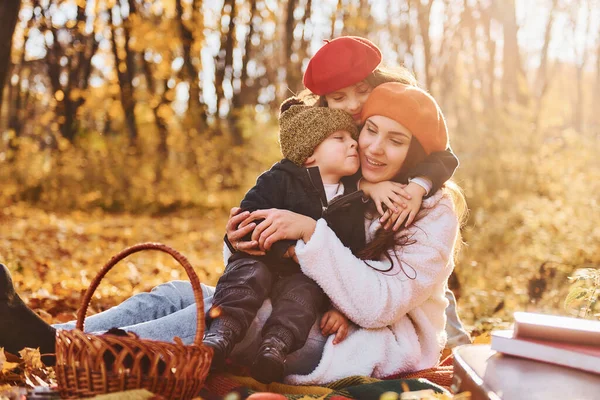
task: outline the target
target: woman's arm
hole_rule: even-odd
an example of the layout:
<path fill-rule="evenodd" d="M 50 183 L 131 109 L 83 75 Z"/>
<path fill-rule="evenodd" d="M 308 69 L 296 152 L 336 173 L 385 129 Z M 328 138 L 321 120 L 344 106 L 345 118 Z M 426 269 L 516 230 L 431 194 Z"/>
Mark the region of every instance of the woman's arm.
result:
<path fill-rule="evenodd" d="M 390 255 L 394 260 L 394 266 L 391 272 L 381 272 L 389 269 L 389 262 L 368 261 L 371 267 L 353 255 L 339 240 L 323 220 L 319 220 L 309 242 L 298 241 L 295 250 L 304 273 L 316 281 L 330 298 L 336 307 L 357 324 L 366 328 L 378 328 L 392 324 L 431 296 L 435 288 L 446 281 L 452 269 L 450 259 L 457 236 L 458 223 L 450 201 L 444 198 L 407 231 L 415 243 L 397 250 L 397 254 L 390 250 Z"/>
<path fill-rule="evenodd" d="M 258 242 L 260 249 L 268 251 L 275 242 L 282 240 L 301 240 L 308 242 L 311 238 L 317 222 L 311 218 L 288 210 L 274 209 L 258 210 L 251 213 L 240 225 L 240 227 L 255 223 L 254 221 L 262 220 L 256 227 L 253 232 L 251 240 Z"/>

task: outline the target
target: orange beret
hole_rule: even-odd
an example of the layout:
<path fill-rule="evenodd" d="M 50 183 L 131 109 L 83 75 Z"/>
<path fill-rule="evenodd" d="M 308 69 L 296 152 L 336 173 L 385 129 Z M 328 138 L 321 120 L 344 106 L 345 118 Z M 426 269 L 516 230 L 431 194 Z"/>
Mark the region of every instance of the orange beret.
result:
<path fill-rule="evenodd" d="M 325 95 L 355 84 L 363 80 L 377 68 L 381 62 L 382 56 L 378 47 L 370 41 L 364 38 L 352 36 L 342 36 L 325 43 L 310 60 L 303 78 L 304 85 L 313 93 L 319 95 Z"/>
<path fill-rule="evenodd" d="M 376 115 L 388 117 L 406 127 L 419 142 L 427 154 L 438 151 L 444 151 L 448 146 L 448 133 L 446 123 L 442 112 L 434 98 L 423 90 L 417 87 L 394 82 L 388 82 L 380 85 L 373 89 L 363 107 L 361 114 L 361 119 L 363 123 L 370 117 Z"/>

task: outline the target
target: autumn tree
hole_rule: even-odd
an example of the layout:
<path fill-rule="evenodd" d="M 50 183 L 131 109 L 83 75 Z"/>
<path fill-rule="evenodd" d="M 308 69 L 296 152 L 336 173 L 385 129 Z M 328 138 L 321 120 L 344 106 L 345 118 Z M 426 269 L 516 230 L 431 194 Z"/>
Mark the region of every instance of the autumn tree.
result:
<path fill-rule="evenodd" d="M 432 75 L 432 56 L 431 41 L 429 32 L 430 28 L 430 21 L 431 9 L 433 4 L 433 0 L 427 0 L 424 2 L 421 0 L 414 0 L 416 4 L 417 17 L 420 35 L 422 39 L 422 43 L 424 58 L 423 64 L 425 73 L 424 75 L 423 84 L 426 87 L 431 87 L 433 78 Z"/>
<path fill-rule="evenodd" d="M 122 6 L 115 5 L 108 12 L 111 35 L 112 52 L 120 91 L 120 100 L 123 111 L 127 129 L 129 134 L 129 142 L 132 147 L 135 147 L 138 134 L 135 113 L 134 79 L 137 69 L 135 59 L 136 55 L 130 45 L 131 39 L 131 16 L 135 15 L 136 7 L 133 0 L 129 0 L 128 7 L 128 12 L 124 14 Z M 120 26 L 116 26 L 114 19 L 116 15 L 121 22 Z"/>
<path fill-rule="evenodd" d="M 0 9 L 3 11 L 0 14 L 0 38 L 4 38 L 0 42 L 0 114 L 2 109 L 4 88 L 10 68 L 11 63 L 10 61 L 11 57 L 12 41 L 13 34 L 15 29 L 21 4 L 21 0 L 0 0 Z"/>
<path fill-rule="evenodd" d="M 99 42 L 93 29 L 88 28 L 88 24 L 94 27 L 94 17 L 86 13 L 86 2 L 77 2 L 76 19 L 67 25 L 58 26 L 52 22 L 52 13 L 54 2 L 50 1 L 47 7 L 41 7 L 41 28 L 50 35 L 51 40 L 46 41 L 46 55 L 44 59 L 47 66 L 50 85 L 56 104 L 55 109 L 61 134 L 66 139 L 73 142 L 78 131 L 79 121 L 77 117 L 78 110 L 85 101 L 84 93 L 89 86 L 89 80 L 92 70 L 92 58 L 98 50 Z"/>
<path fill-rule="evenodd" d="M 206 128 L 207 112 L 205 104 L 201 102 L 202 91 L 200 87 L 199 77 L 201 64 L 200 55 L 193 52 L 199 53 L 200 47 L 195 45 L 203 38 L 203 18 L 201 10 L 203 5 L 203 0 L 193 0 L 187 12 L 184 9 L 184 5 L 181 0 L 175 0 L 175 6 L 177 17 L 177 24 L 182 45 L 183 68 L 182 72 L 189 86 L 188 113 L 196 131 L 201 132 Z"/>
<path fill-rule="evenodd" d="M 520 86 L 525 84 L 522 74 L 521 58 L 518 40 L 518 28 L 516 16 L 516 7 L 515 0 L 506 0 L 501 5 L 494 1 L 495 9 L 503 28 L 503 53 L 502 57 L 503 63 L 502 88 L 503 99 L 507 102 L 516 100 L 521 104 L 525 103 L 526 99 L 523 94 L 523 88 Z"/>
<path fill-rule="evenodd" d="M 582 130 L 585 122 L 584 90 L 583 85 L 584 73 L 584 69 L 591 53 L 588 48 L 591 25 L 592 7 L 592 0 L 586 0 L 584 1 L 571 4 L 569 11 L 569 17 L 571 24 L 573 41 L 576 42 L 576 31 L 578 26 L 582 8 L 585 10 L 583 24 L 584 28 L 583 39 L 583 46 L 579 46 L 574 42 L 573 47 L 576 58 L 575 64 L 576 74 L 576 100 L 573 108 L 572 119 L 574 127 L 580 131 Z"/>

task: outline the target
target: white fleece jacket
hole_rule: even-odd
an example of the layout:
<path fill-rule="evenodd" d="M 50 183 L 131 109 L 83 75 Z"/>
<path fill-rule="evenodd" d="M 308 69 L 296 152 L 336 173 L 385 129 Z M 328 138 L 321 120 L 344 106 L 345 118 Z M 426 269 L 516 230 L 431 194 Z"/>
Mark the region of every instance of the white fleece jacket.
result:
<path fill-rule="evenodd" d="M 333 336 L 328 338 L 320 363 L 313 372 L 307 375 L 288 375 L 284 381 L 293 384 L 322 384 L 353 375 L 384 377 L 399 373 L 424 369 L 435 366 L 446 341 L 445 326 L 445 312 L 448 302 L 445 296 L 446 282 L 454 266 L 452 256 L 458 233 L 458 223 L 452 202 L 447 194 L 441 190 L 424 201 L 422 207 L 428 209 L 428 214 L 405 231 L 415 243 L 389 252 L 394 262 L 392 266 L 388 261 L 369 261 L 370 267 L 351 253 L 339 240 L 323 219 L 318 221 L 315 231 L 307 244 L 300 239 L 295 247 L 303 272 L 321 286 L 337 308 L 356 324 L 344 341 L 334 346 L 332 342 Z M 377 218 L 365 220 L 367 242 L 372 239 L 380 224 Z"/>

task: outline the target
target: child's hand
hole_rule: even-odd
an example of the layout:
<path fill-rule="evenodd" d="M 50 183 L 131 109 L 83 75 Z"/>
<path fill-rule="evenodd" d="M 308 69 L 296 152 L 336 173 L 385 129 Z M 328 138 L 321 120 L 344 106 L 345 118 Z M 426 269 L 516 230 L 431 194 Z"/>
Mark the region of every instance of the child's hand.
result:
<path fill-rule="evenodd" d="M 283 257 L 286 258 L 290 258 L 294 261 L 299 264 L 299 261 L 297 256 L 295 252 L 295 245 L 288 247 L 287 251 L 284 253 Z"/>
<path fill-rule="evenodd" d="M 421 208 L 422 200 L 426 192 L 424 188 L 417 184 L 411 182 L 403 189 L 412 197 L 407 202 L 407 207 L 399 212 L 391 213 L 389 208 L 379 220 L 387 231 L 391 228 L 395 231 L 397 231 L 405 220 L 406 220 L 405 226 L 407 227 L 411 225 L 420 209 Z"/>
<path fill-rule="evenodd" d="M 411 195 L 405 189 L 406 185 L 390 181 L 385 181 L 376 183 L 372 183 L 361 179 L 360 185 L 360 189 L 369 197 L 373 200 L 380 215 L 384 215 L 383 204 L 390 210 L 396 213 L 399 213 L 401 208 L 406 208 L 407 206 L 404 199 L 409 200 L 411 199 Z"/>
<path fill-rule="evenodd" d="M 336 333 L 333 342 L 334 345 L 343 341 L 346 337 L 348 333 L 349 325 L 349 321 L 347 317 L 339 311 L 333 308 L 326 312 L 323 316 L 320 323 L 320 328 L 323 335 L 326 336 Z"/>

